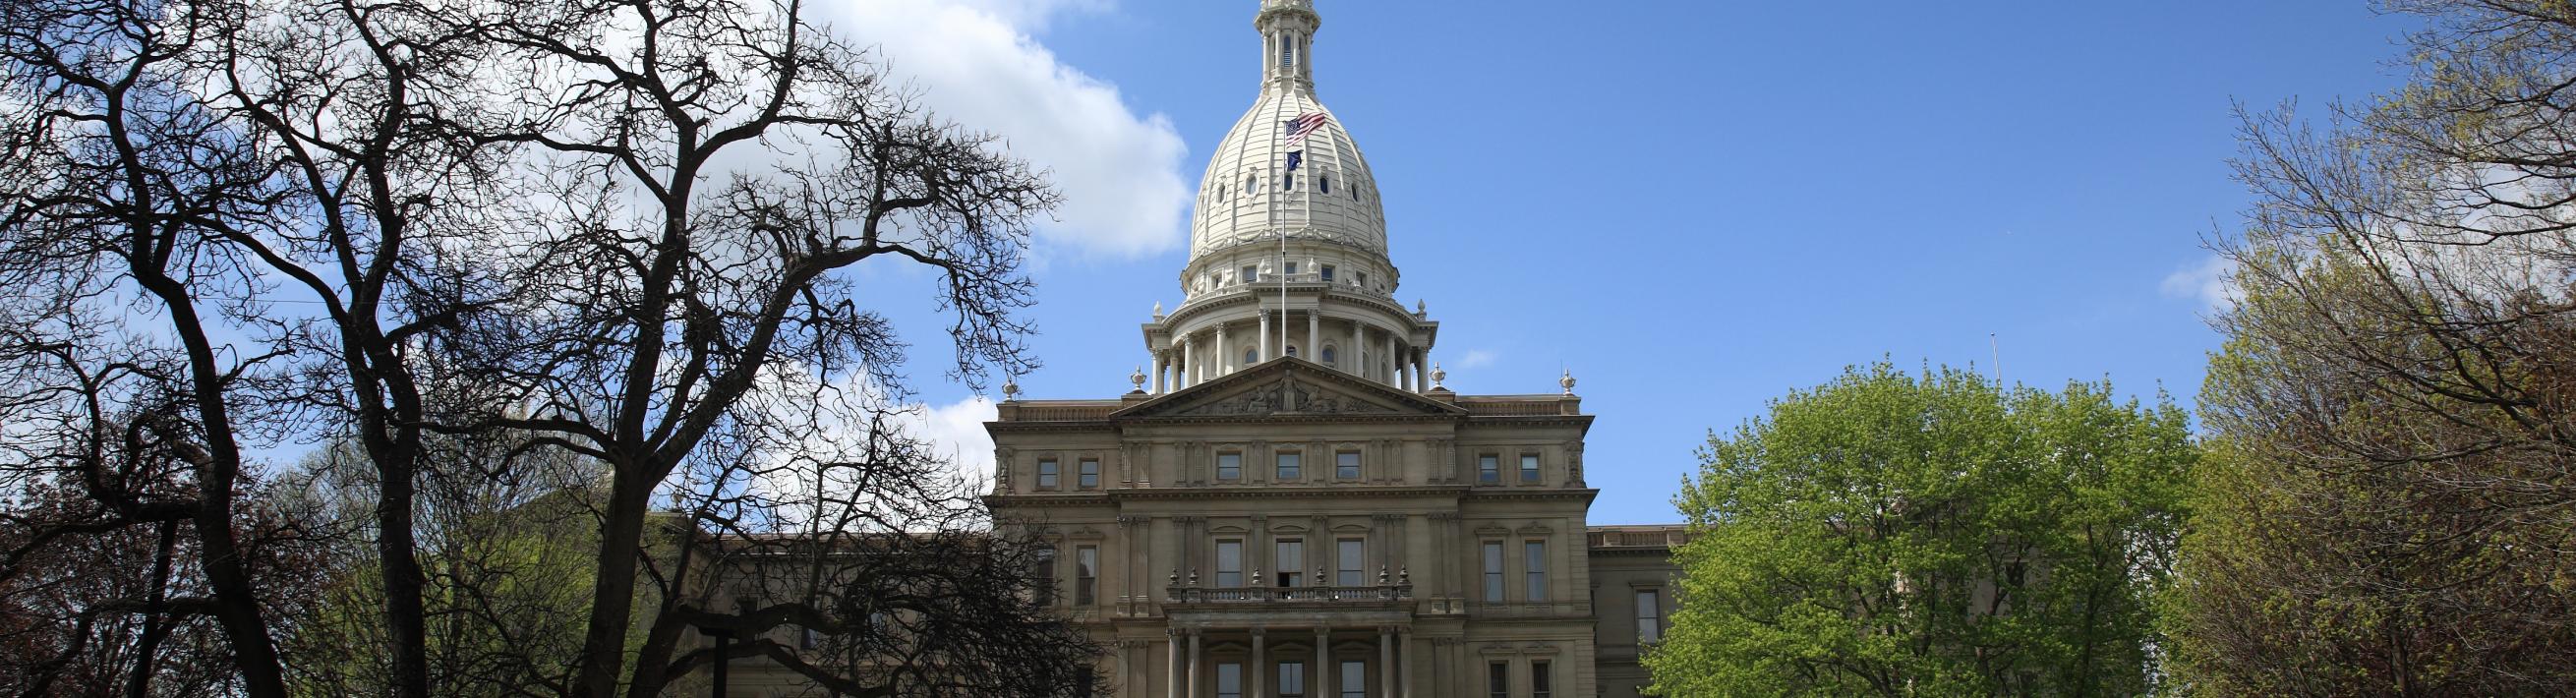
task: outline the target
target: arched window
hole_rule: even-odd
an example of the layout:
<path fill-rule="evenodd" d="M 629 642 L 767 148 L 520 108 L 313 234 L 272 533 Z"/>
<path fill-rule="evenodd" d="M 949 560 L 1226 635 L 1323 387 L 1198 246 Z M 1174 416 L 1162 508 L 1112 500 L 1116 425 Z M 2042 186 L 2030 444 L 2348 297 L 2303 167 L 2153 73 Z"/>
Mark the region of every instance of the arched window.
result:
<path fill-rule="evenodd" d="M 1256 193 L 1257 189 L 1257 175 L 1247 174 L 1246 183 L 1246 194 Z"/>
<path fill-rule="evenodd" d="M 1293 172 L 1283 175 L 1283 182 L 1282 191 L 1293 191 L 1295 181 Z"/>
<path fill-rule="evenodd" d="M 1330 365 L 1336 365 L 1337 354 L 1335 346 L 1328 345 L 1321 350 L 1320 357 L 1323 364 Z"/>
<path fill-rule="evenodd" d="M 1295 357 L 1299 355 L 1298 348 L 1293 344 L 1286 347 L 1286 355 L 1290 357 Z"/>
<path fill-rule="evenodd" d="M 1328 175 L 1319 177 L 1318 181 L 1320 194 L 1330 194 L 1330 179 Z"/>
<path fill-rule="evenodd" d="M 1259 354 L 1258 349 L 1247 349 L 1244 354 L 1242 363 L 1247 366 L 1259 363 Z"/>

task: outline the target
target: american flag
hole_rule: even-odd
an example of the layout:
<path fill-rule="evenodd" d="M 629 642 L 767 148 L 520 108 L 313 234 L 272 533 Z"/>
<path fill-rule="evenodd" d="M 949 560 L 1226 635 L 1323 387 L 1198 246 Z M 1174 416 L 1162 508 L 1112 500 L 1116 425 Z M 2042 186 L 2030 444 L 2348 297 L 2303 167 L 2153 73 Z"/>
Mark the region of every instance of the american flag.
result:
<path fill-rule="evenodd" d="M 1294 120 L 1287 123 L 1292 130 L 1287 140 L 1288 145 L 1297 145 L 1304 138 L 1319 129 L 1325 124 L 1329 122 L 1329 117 L 1326 113 L 1316 112 L 1303 114 Z"/>

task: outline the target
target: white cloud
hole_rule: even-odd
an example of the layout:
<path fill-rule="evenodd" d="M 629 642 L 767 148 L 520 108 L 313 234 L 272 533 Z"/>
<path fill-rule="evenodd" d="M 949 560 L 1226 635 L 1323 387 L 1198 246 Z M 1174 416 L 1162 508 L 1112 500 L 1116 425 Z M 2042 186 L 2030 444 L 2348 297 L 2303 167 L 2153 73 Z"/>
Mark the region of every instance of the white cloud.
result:
<path fill-rule="evenodd" d="M 2222 256 L 2213 254 L 2193 264 L 2167 275 L 2161 283 L 2161 291 L 2166 297 L 2195 299 L 2212 311 L 2225 310 L 2242 296 L 2232 281 L 2237 263 Z"/>
<path fill-rule="evenodd" d="M 1187 148 L 1165 115 L 1137 116 L 1122 102 L 1117 87 L 1065 65 L 1030 35 L 1064 12 L 1104 9 L 1107 0 L 843 0 L 814 8 L 811 17 L 861 45 L 877 47 L 893 74 L 920 89 L 925 104 L 939 117 L 1004 138 L 1010 152 L 1047 171 L 1065 199 L 1053 223 L 1039 226 L 1040 241 L 1086 253 L 1137 255 L 1167 250 L 1182 240 L 1181 225 L 1192 187 L 1181 166 Z"/>
<path fill-rule="evenodd" d="M 1474 349 L 1466 352 L 1458 361 L 1457 366 L 1461 369 L 1475 369 L 1492 365 L 1499 360 L 1499 353 L 1483 349 Z"/>
<path fill-rule="evenodd" d="M 912 412 L 908 429 L 912 435 L 929 443 L 935 452 L 948 459 L 962 479 L 976 484 L 979 491 L 989 492 L 994 462 L 994 444 L 983 423 L 999 418 L 995 403 L 983 396 L 973 396 L 944 406 L 920 405 Z"/>

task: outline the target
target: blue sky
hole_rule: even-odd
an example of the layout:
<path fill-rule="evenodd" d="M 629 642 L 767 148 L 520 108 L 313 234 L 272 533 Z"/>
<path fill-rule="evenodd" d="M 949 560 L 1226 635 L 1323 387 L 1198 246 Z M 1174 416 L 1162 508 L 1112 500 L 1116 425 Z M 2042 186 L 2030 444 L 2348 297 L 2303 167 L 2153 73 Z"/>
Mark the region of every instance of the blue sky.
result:
<path fill-rule="evenodd" d="M 1573 370 L 1594 424 L 1586 456 L 1596 523 L 1675 521 L 1669 499 L 1707 435 L 1761 413 L 1767 400 L 1871 360 L 1991 367 L 1989 333 L 1999 344 L 2005 380 L 2047 386 L 2108 377 L 2125 393 L 2169 389 L 2188 405 L 2218 338 L 2207 326 L 2205 235 L 2232 225 L 2248 194 L 2227 176 L 2235 146 L 2231 99 L 2262 108 L 2295 97 L 2311 112 L 2390 88 L 2403 18 L 2375 16 L 2363 1 L 2110 3 L 1377 2 L 1318 0 L 1317 90 L 1366 151 L 1384 192 L 1403 303 L 1423 299 L 1444 330 L 1434 354 L 1461 393 L 1551 392 L 1560 367 Z M 1048 365 L 1019 381 L 1031 398 L 1114 397 L 1145 356 L 1137 327 L 1154 303 L 1177 304 L 1187 201 L 1213 144 L 1254 99 L 1258 80 L 1253 0 L 847 0 L 831 19 L 862 40 L 886 40 L 888 60 L 950 118 L 1001 134 L 1067 183 L 1067 210 L 1040 231 L 1033 268 L 1041 285 L 1032 347 Z M 940 377 L 945 341 L 930 307 L 890 306 L 916 343 L 915 386 L 934 409 L 932 429 L 978 461 L 971 426 L 985 407 Z M 911 295 L 904 272 L 886 283 Z"/>

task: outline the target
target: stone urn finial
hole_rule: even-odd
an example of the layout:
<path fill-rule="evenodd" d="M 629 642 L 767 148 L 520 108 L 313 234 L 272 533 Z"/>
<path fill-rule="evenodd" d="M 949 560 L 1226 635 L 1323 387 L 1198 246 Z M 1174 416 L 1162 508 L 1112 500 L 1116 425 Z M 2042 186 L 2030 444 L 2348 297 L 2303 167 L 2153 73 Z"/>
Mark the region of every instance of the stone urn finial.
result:
<path fill-rule="evenodd" d="M 1135 392 L 1143 392 L 1144 385 L 1148 377 L 1141 371 L 1141 364 L 1134 369 L 1129 378 L 1135 389 Z"/>
<path fill-rule="evenodd" d="M 1378 578 L 1378 585 L 1383 586 L 1389 582 L 1389 571 L 1387 566 L 1381 564 L 1381 569 Z"/>
<path fill-rule="evenodd" d="M 1152 312 L 1152 316 L 1153 320 L 1158 322 L 1163 320 L 1165 316 L 1165 312 L 1161 303 L 1157 301 Z"/>
<path fill-rule="evenodd" d="M 1434 367 L 1430 375 L 1433 382 L 1433 389 L 1445 389 L 1443 384 L 1446 375 L 1440 364 L 1435 362 Z"/>
<path fill-rule="evenodd" d="M 1558 382 L 1564 391 L 1564 395 L 1570 396 L 1574 394 L 1573 390 L 1577 384 L 1577 380 L 1571 376 L 1570 369 L 1567 369 Z"/>
<path fill-rule="evenodd" d="M 1172 586 L 1179 586 L 1180 582 L 1180 569 L 1176 567 L 1173 568 L 1169 578 L 1169 584 Z"/>
<path fill-rule="evenodd" d="M 1422 317 L 1427 315 L 1427 304 L 1421 299 L 1417 299 L 1417 307 L 1414 314 L 1418 317 Z"/>
<path fill-rule="evenodd" d="M 1250 586 L 1255 588 L 1262 587 L 1262 578 L 1261 569 L 1257 567 L 1252 570 L 1250 581 Z"/>
<path fill-rule="evenodd" d="M 1015 377 L 1011 378 L 1006 378 L 1006 382 L 1002 387 L 1002 392 L 1004 397 L 1004 401 L 1014 401 L 1020 392 L 1020 388 L 1016 383 Z"/>

